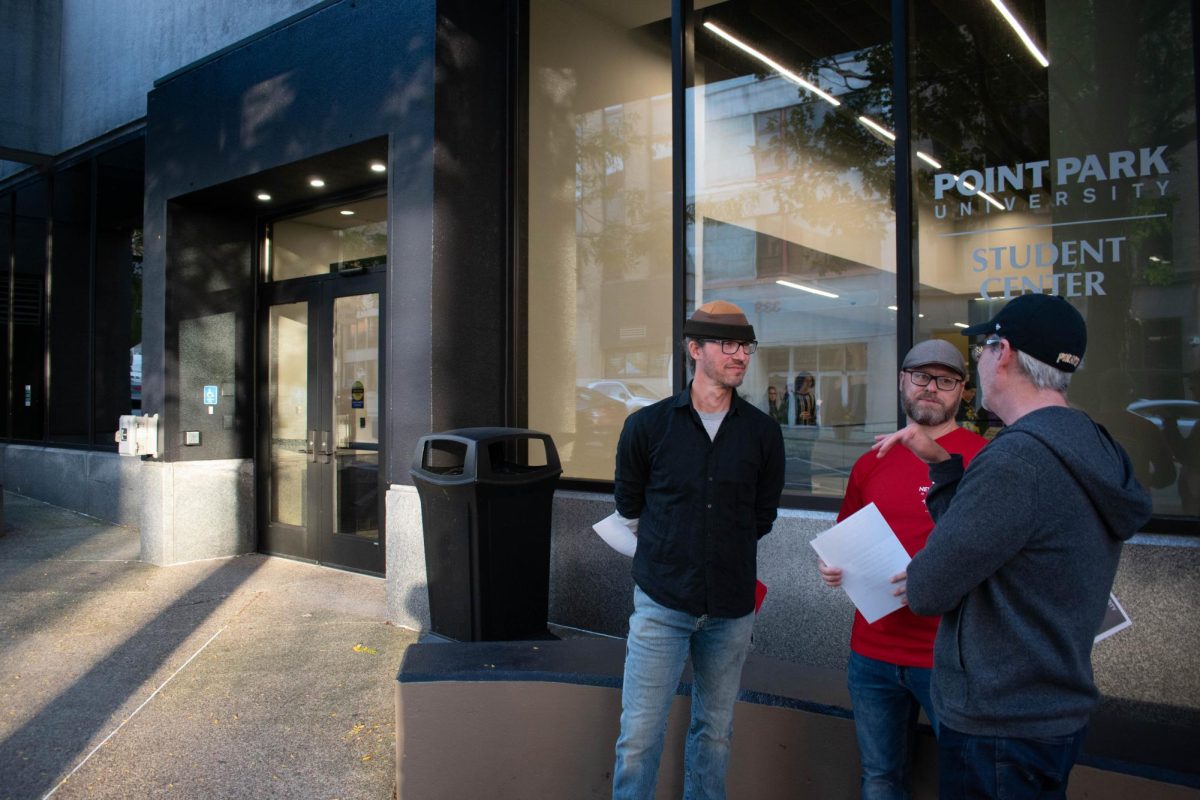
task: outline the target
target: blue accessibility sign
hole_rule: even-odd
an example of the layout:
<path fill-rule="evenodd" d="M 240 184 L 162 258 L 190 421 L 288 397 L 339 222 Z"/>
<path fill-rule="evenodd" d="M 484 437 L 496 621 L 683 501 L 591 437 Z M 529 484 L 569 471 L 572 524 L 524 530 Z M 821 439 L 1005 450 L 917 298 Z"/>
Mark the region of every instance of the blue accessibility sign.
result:
<path fill-rule="evenodd" d="M 205 385 L 203 388 L 203 403 L 207 406 L 214 406 L 218 404 L 219 391 L 219 387 L 215 385 Z"/>

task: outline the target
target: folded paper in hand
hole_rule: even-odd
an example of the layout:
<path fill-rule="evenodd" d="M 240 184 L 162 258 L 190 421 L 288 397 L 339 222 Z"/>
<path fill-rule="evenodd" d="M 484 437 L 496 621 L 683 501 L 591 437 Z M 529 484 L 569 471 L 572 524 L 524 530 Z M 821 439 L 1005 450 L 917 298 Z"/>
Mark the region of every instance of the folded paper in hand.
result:
<path fill-rule="evenodd" d="M 592 526 L 596 533 L 613 549 L 625 556 L 632 557 L 636 549 L 637 542 L 636 533 L 639 519 L 629 519 L 622 517 L 619 513 L 615 512 Z"/>

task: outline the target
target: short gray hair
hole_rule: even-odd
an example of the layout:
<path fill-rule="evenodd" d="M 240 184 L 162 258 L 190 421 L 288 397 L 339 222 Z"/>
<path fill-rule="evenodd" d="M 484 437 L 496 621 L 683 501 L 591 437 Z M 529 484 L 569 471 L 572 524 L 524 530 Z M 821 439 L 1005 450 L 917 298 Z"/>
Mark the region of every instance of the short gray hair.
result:
<path fill-rule="evenodd" d="M 1062 394 L 1066 393 L 1073 373 L 1062 371 L 1033 357 L 1022 351 L 1017 351 L 1019 370 L 1037 389 L 1048 389 Z"/>
<path fill-rule="evenodd" d="M 702 348 L 705 340 L 692 336 L 684 336 L 681 342 L 684 359 L 684 362 L 687 368 L 687 376 L 689 378 L 695 374 L 695 368 L 696 364 L 695 360 L 690 353 L 690 349 L 688 345 L 689 341 L 696 341 Z"/>

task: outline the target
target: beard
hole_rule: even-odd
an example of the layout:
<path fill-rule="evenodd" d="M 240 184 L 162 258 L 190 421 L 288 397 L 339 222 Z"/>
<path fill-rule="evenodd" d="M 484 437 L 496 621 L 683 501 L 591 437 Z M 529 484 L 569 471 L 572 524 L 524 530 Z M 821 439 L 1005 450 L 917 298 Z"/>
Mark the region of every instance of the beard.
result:
<path fill-rule="evenodd" d="M 743 383 L 745 376 L 745 370 L 738 374 L 731 375 L 725 373 L 720 369 L 715 361 L 706 359 L 702 360 L 697 359 L 697 368 L 714 384 L 726 388 L 734 389 L 738 387 Z"/>
<path fill-rule="evenodd" d="M 902 398 L 902 403 L 906 416 L 921 425 L 928 426 L 938 426 L 954 418 L 957 412 L 958 403 L 953 403 L 939 407 L 928 404 L 918 403 L 922 396 L 920 393 L 915 398 L 905 394 Z"/>

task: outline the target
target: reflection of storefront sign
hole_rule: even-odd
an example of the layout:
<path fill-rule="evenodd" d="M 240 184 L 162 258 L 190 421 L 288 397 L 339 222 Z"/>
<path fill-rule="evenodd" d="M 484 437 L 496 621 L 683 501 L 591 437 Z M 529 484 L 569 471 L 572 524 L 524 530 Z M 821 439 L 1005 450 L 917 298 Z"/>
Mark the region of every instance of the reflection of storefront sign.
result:
<path fill-rule="evenodd" d="M 1104 197 L 1097 187 L 1081 185 L 1092 182 L 1136 181 L 1106 187 L 1109 198 L 1116 201 L 1124 192 L 1135 198 L 1164 196 L 1170 180 L 1145 182 L 1137 179 L 1168 174 L 1170 170 L 1163 158 L 1167 146 L 1110 152 L 1106 156 L 1092 155 L 1059 158 L 1052 163 L 1048 160 L 965 170 L 959 174 L 941 173 L 934 175 L 934 201 L 944 201 L 946 192 L 953 188 L 959 195 L 973 199 L 959 203 L 958 216 L 971 216 L 976 208 L 974 198 L 982 192 L 992 195 L 1008 191 L 1032 192 L 1025 201 L 1029 209 L 1036 210 L 1049 206 L 1068 206 L 1073 201 L 1091 204 Z M 942 202 L 934 206 L 935 217 L 946 218 L 949 203 Z M 1002 200 L 1006 212 L 1016 210 L 1018 197 L 1007 197 Z M 982 211 L 992 213 L 993 205 L 984 202 Z M 1048 178 L 1053 178 L 1053 192 L 1048 182 Z"/>
<path fill-rule="evenodd" d="M 973 270 L 977 272 L 1023 270 L 1032 267 L 1044 270 L 1056 267 L 1077 267 L 1092 264 L 1118 263 L 1121 258 L 1121 246 L 1126 236 L 1095 239 L 979 248 L 972 251 Z M 1102 271 L 1091 270 L 1083 272 L 1044 272 L 1035 276 L 1007 274 L 1001 277 L 986 277 L 980 285 L 981 297 L 1002 296 L 1006 298 L 1027 292 L 1038 293 L 1047 292 L 1068 297 L 1104 295 Z"/>
<path fill-rule="evenodd" d="M 933 179 L 934 217 L 971 217 L 978 211 L 984 214 L 1028 211 L 1102 203 L 1123 203 L 1164 197 L 1169 187 L 1170 169 L 1164 157 L 1166 145 L 1119 151 L 965 170 L 960 173 L 937 173 Z M 1105 295 L 1103 265 L 1117 265 L 1128 252 L 1128 236 L 1099 236 L 1060 241 L 1030 241 L 1027 234 L 1004 245 L 972 248 L 969 255 L 971 272 L 981 274 L 980 297 L 1009 297 L 1027 292 L 1048 293 L 1070 297 Z M 942 235 L 957 236 L 1043 228 L 1049 230 L 1060 226 L 1105 222 L 1125 222 L 1152 217 L 1166 217 L 1165 212 L 1097 219 L 1060 220 L 1050 223 Z"/>

